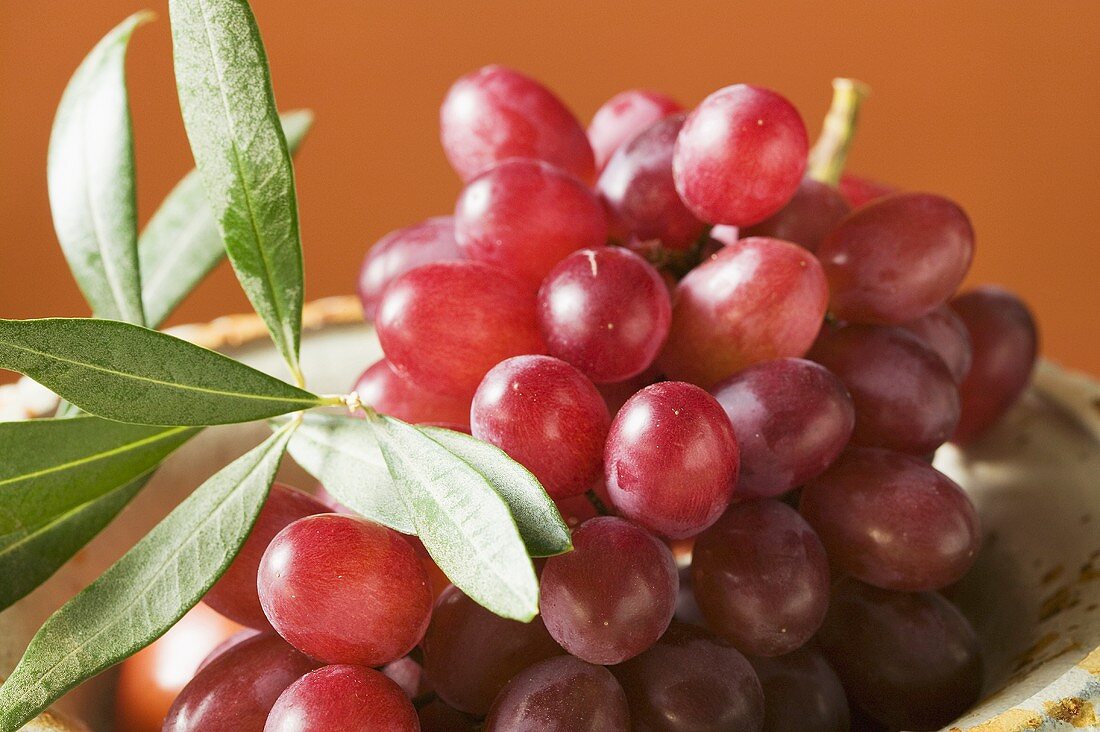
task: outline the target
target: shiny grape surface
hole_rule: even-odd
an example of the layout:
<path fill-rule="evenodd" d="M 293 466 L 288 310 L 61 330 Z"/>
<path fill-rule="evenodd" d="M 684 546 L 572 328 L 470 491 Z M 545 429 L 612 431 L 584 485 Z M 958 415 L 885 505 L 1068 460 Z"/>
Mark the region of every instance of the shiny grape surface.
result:
<path fill-rule="evenodd" d="M 263 732 L 329 732 L 337 729 L 343 732 L 419 732 L 420 726 L 413 704 L 396 683 L 374 669 L 351 665 L 329 665 L 305 675 L 289 686 L 278 698 L 267 719 Z"/>
<path fill-rule="evenodd" d="M 606 102 L 597 110 L 588 127 L 587 134 L 595 156 L 597 170 L 601 171 L 615 152 L 639 133 L 659 120 L 682 111 L 682 105 L 664 94 L 648 90 L 634 89 L 618 93 Z"/>
<path fill-rule="evenodd" d="M 853 448 L 845 452 L 829 470 L 803 487 L 799 510 L 824 542 L 830 561 L 846 573 L 875 586 L 902 591 L 921 591 L 941 588 L 961 578 L 974 561 L 981 543 L 980 523 L 973 504 L 958 485 L 920 458 L 880 449 Z"/>
<path fill-rule="evenodd" d="M 804 178 L 788 203 L 779 211 L 763 221 L 748 227 L 740 235 L 744 237 L 771 237 L 796 243 L 812 252 L 816 252 L 826 236 L 852 209 L 839 190 L 828 184 L 809 178 Z"/>
<path fill-rule="evenodd" d="M 650 367 L 667 338 L 671 316 L 670 295 L 659 273 L 641 257 L 621 247 L 601 247 L 575 252 L 556 265 L 541 286 L 538 299 L 539 322 L 549 353 L 577 367 L 596 383 L 620 382 L 638 376 Z"/>
<path fill-rule="evenodd" d="M 806 166 L 808 144 L 805 126 L 798 112 L 785 98 L 770 90 L 738 83 L 709 95 L 689 116 L 678 137 L 673 164 L 677 189 L 685 203 L 701 220 L 714 224 L 749 225 L 760 222 L 780 210 L 796 192 Z"/>
<path fill-rule="evenodd" d="M 978 641 L 967 619 L 950 603 L 935 592 L 908 594 L 874 588 L 849 578 L 836 584 L 831 599 L 830 610 L 817 641 L 850 695 L 868 714 L 892 727 L 910 730 L 936 730 L 952 721 L 977 700 L 981 689 L 982 662 Z"/>
<path fill-rule="evenodd" d="M 698 533 L 715 522 L 729 504 L 738 477 L 739 451 L 732 427 L 720 404 L 702 389 L 682 382 L 662 382 L 644 388 L 628 400 L 615 417 L 606 443 L 604 465 L 606 486 L 613 505 L 624 517 L 666 538 L 684 538 Z"/>
<path fill-rule="evenodd" d="M 238 631 L 224 640 L 212 649 L 197 667 L 196 672 L 197 673 L 235 646 L 248 639 L 264 633 L 275 635 L 273 630 L 262 631 L 254 628 L 245 628 Z"/>
<path fill-rule="evenodd" d="M 603 462 L 603 449 L 611 419 L 602 397 L 590 380 L 572 366 L 551 356 L 518 356 L 503 361 L 488 372 L 476 391 L 471 410 L 472 436 L 496 445 L 530 470 L 554 499 L 583 493 L 600 474 Z"/>
<path fill-rule="evenodd" d="M 480 262 L 451 262 L 426 265 L 413 270 L 394 281 L 387 289 L 378 310 L 377 333 L 387 359 L 397 371 L 425 389 L 454 396 L 471 396 L 486 373 L 504 358 L 529 353 L 542 353 L 545 349 L 535 318 L 535 295 L 525 283 L 503 270 Z"/>
<path fill-rule="evenodd" d="M 246 541 L 228 569 L 203 598 L 205 603 L 221 614 L 243 625 L 262 630 L 271 630 L 271 625 L 263 612 L 257 592 L 257 572 L 264 552 L 271 540 L 287 525 L 305 516 L 329 512 L 329 507 L 306 493 L 277 482 L 273 487 Z"/>
<path fill-rule="evenodd" d="M 792 508 L 772 499 L 758 499 L 734 503 L 719 521 L 696 538 L 691 566 L 694 595 L 709 628 L 746 654 L 771 657 L 789 653 L 804 645 L 819 628 L 827 610 L 829 587 L 829 564 L 822 543 L 806 521 Z"/>
<path fill-rule="evenodd" d="M 492 167 L 471 180 L 458 198 L 455 211 L 455 235 L 459 248 L 467 258 L 495 265 L 511 272 L 536 289 L 549 271 L 562 259 L 580 248 L 603 246 L 608 239 L 608 222 L 603 206 L 593 191 L 575 177 L 549 164 L 534 160 L 508 160 Z"/>
<path fill-rule="evenodd" d="M 783 357 L 801 357 L 809 350 L 821 327 L 828 300 L 828 289 L 822 269 L 816 258 L 802 247 L 776 239 L 749 238 L 726 247 L 684 277 L 675 288 L 670 336 L 657 362 L 669 378 L 686 381 L 707 388 L 745 367 L 757 362 Z"/>
<path fill-rule="evenodd" d="M 901 326 L 920 338 L 925 344 L 941 358 L 948 367 L 957 383 L 962 383 L 970 369 L 972 361 L 972 344 L 965 323 L 948 305 L 941 305 L 931 312 L 917 320 L 906 323 Z"/>
<path fill-rule="evenodd" d="M 852 400 L 842 382 L 821 365 L 802 359 L 786 358 L 757 363 L 742 370 L 713 387 L 711 391 L 730 419 L 740 448 L 740 471 L 737 493 L 746 496 L 774 497 L 794 488 L 823 471 L 843 450 L 853 431 L 855 416 Z"/>
<path fill-rule="evenodd" d="M 593 153 L 584 129 L 565 105 L 551 92 L 538 82 L 514 70 L 497 65 L 490 65 L 457 79 L 448 92 L 440 110 L 441 137 L 444 151 L 452 166 L 463 180 L 467 181 L 495 163 L 512 157 L 542 160 L 568 171 L 584 181 L 590 181 L 595 173 Z"/>
<path fill-rule="evenodd" d="M 369 666 L 383 665 L 408 653 L 421 640 L 430 619 L 432 596 L 429 578 L 410 543 L 398 533 L 367 520 L 340 514 L 322 514 L 301 519 L 285 528 L 271 541 L 260 564 L 257 583 L 264 612 L 278 633 L 301 652 L 327 663 L 350 663 Z"/>
<path fill-rule="evenodd" d="M 626 697 L 619 683 L 607 669 L 569 656 L 558 656 L 533 665 L 512 679 L 498 695 L 485 723 L 485 732 L 630 732 L 630 723 Z"/>
<path fill-rule="evenodd" d="M 430 218 L 417 224 L 394 231 L 386 235 L 370 248 L 363 262 L 358 279 L 358 293 L 367 321 L 373 321 L 385 286 L 404 273 L 421 265 L 439 261 L 458 260 L 464 258 L 455 240 L 454 219 L 450 215 Z"/>
<path fill-rule="evenodd" d="M 762 685 L 765 699 L 765 719 L 763 728 L 765 732 L 835 732 L 849 730 L 850 714 L 845 692 L 838 677 L 818 650 L 808 646 L 787 655 L 771 658 L 753 657 L 749 659 Z"/>
<path fill-rule="evenodd" d="M 460 396 L 434 393 L 423 388 L 395 371 L 388 361 L 383 358 L 371 365 L 358 379 L 353 388 L 362 402 L 379 412 L 412 423 L 447 423 L 465 426 L 469 424 L 471 399 Z"/>
<path fill-rule="evenodd" d="M 569 653 L 590 663 L 615 664 L 637 655 L 653 645 L 667 629 L 676 609 L 678 578 L 675 561 L 668 547 L 644 530 L 623 519 L 612 517 L 597 517 L 589 520 L 573 532 L 573 551 L 547 560 L 541 576 L 540 605 L 542 616 L 550 635 Z"/>

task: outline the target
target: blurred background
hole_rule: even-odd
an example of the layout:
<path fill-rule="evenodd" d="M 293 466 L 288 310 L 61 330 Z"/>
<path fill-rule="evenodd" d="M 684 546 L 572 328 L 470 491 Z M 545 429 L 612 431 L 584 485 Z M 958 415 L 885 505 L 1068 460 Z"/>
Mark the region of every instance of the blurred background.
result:
<path fill-rule="evenodd" d="M 310 298 L 352 292 L 361 258 L 371 244 L 391 229 L 451 210 L 460 185 L 443 157 L 438 138 L 438 105 L 452 80 L 490 61 L 513 66 L 549 84 L 585 122 L 604 100 L 624 88 L 647 87 L 670 94 L 689 106 L 723 85 L 744 81 L 775 88 L 800 107 L 813 138 L 829 102 L 831 77 L 852 75 L 873 87 L 848 170 L 906 188 L 940 192 L 958 201 L 974 219 L 979 249 L 969 282 L 999 282 L 1024 295 L 1039 317 L 1045 354 L 1069 366 L 1100 375 L 1100 236 L 1100 92 L 1100 3 L 1077 0 L 1056 3 L 940 0 L 912 3 L 863 0 L 735 2 L 459 2 L 330 0 L 313 3 L 253 0 L 266 43 L 280 108 L 313 108 L 317 123 L 296 163 Z M 142 223 L 192 164 L 173 86 L 167 7 L 164 0 L 39 0 L 33 3 L 0 0 L 0 317 L 88 314 L 55 241 L 46 196 L 45 160 L 53 113 L 70 74 L 98 39 L 126 15 L 145 6 L 158 11 L 159 21 L 138 30 L 130 49 L 129 73 Z M 202 320 L 249 308 L 230 270 L 224 265 L 180 310 L 171 322 Z"/>

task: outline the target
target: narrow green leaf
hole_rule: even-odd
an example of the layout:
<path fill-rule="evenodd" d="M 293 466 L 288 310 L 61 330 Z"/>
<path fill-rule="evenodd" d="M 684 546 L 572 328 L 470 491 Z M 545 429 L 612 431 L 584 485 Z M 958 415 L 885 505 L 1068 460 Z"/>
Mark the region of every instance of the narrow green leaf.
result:
<path fill-rule="evenodd" d="M 197 603 L 232 561 L 253 525 L 267 495 L 295 424 L 291 422 L 261 444 L 214 475 L 188 497 L 107 571 L 50 617 L 35 635 L 16 668 L 0 688 L 0 731 L 13 732 L 74 686 L 130 656 L 160 636 Z"/>
<path fill-rule="evenodd" d="M 52 128 L 48 154 L 48 190 L 55 230 L 74 277 L 96 316 L 144 324 L 137 246 L 134 158 L 125 74 L 125 55 L 133 29 L 153 16 L 147 10 L 130 16 L 102 39 L 80 65 L 64 91 Z"/>
<path fill-rule="evenodd" d="M 534 475 L 496 446 L 463 433 L 437 427 L 423 426 L 418 429 L 482 474 L 506 503 L 517 525 L 529 554 L 538 557 L 551 556 L 567 552 L 572 548 L 570 532 L 555 505 Z"/>
<path fill-rule="evenodd" d="M 326 490 L 341 503 L 362 516 L 406 534 L 415 534 L 415 526 L 390 476 L 389 470 L 379 449 L 373 428 L 364 420 L 347 415 L 307 413 L 289 445 L 289 452 L 296 462 L 325 486 Z"/>
<path fill-rule="evenodd" d="M 35 320 L 0 320 L 0 366 L 28 375 L 84 411 L 115 421 L 156 425 L 208 425 L 252 421 L 332 403 L 222 355 L 170 335 L 118 321 L 72 318 L 56 318 Z"/>
<path fill-rule="evenodd" d="M 431 556 L 452 582 L 477 602 L 498 615 L 527 622 L 538 613 L 538 585 L 532 564 L 508 507 L 483 474 L 415 427 L 386 416 L 374 416 L 370 422 L 375 429 L 379 446 L 420 537 Z"/>
<path fill-rule="evenodd" d="M 184 177 L 164 200 L 141 234 L 138 246 L 142 278 L 142 294 L 148 326 L 158 328 L 179 304 L 225 256 L 225 249 L 199 174 L 193 170 Z M 297 110 L 280 115 L 290 152 L 295 154 L 312 125 L 313 115 L 307 110 Z"/>
<path fill-rule="evenodd" d="M 169 0 L 176 81 L 183 116 L 194 157 L 230 260 L 247 295 L 266 325 L 296 378 L 300 377 L 298 359 L 303 299 L 303 267 L 293 167 L 276 108 L 265 52 L 253 14 L 246 0 Z"/>

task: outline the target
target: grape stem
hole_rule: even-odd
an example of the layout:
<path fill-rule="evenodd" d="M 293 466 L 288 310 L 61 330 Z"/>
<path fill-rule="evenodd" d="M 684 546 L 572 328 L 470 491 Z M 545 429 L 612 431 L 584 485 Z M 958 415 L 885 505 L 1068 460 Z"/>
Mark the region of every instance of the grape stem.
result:
<path fill-rule="evenodd" d="M 825 118 L 821 134 L 808 155 L 808 177 L 835 187 L 839 183 L 857 126 L 859 111 L 862 103 L 870 93 L 870 88 L 865 84 L 854 79 L 836 78 L 833 82 L 833 96 L 830 108 Z"/>

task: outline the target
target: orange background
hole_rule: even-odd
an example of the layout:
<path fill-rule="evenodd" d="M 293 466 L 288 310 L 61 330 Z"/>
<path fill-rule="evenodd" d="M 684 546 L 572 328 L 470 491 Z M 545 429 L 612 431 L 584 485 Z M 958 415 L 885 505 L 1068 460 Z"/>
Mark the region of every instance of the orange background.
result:
<path fill-rule="evenodd" d="M 1099 374 L 1100 172 L 1100 3 L 1078 0 L 1059 2 L 774 2 L 414 2 L 253 0 L 272 65 L 277 98 L 282 108 L 311 107 L 318 120 L 297 165 L 310 298 L 353 291 L 358 264 L 367 247 L 386 231 L 450 209 L 460 187 L 439 149 L 437 107 L 452 79 L 489 61 L 512 65 L 550 84 L 586 121 L 602 101 L 623 88 L 646 86 L 669 93 L 690 105 L 725 84 L 747 81 L 779 89 L 801 109 L 813 137 L 827 106 L 831 76 L 855 76 L 873 87 L 849 169 L 908 188 L 939 191 L 962 203 L 974 220 L 980 243 L 971 282 L 1000 282 L 1025 295 L 1039 316 L 1046 354 L 1077 368 Z M 0 317 L 86 314 L 54 239 L 46 198 L 45 159 L 52 114 L 69 75 L 98 39 L 131 11 L 151 6 L 161 18 L 135 34 L 129 66 L 142 222 L 191 164 L 173 87 L 166 3 L 162 0 L 30 1 L 0 0 Z M 203 319 L 249 307 L 225 266 L 187 301 L 172 322 Z"/>

